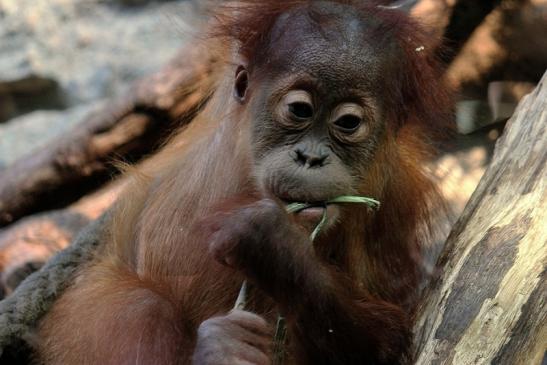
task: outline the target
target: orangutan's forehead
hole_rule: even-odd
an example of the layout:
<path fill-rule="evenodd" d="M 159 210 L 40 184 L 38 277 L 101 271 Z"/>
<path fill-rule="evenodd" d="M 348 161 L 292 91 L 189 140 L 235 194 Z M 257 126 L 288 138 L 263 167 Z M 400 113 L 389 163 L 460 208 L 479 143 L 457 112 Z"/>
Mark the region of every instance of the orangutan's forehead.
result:
<path fill-rule="evenodd" d="M 294 73 L 302 72 L 313 75 L 324 80 L 338 81 L 345 79 L 349 82 L 353 81 L 358 82 L 357 78 L 363 78 L 363 82 L 373 82 L 385 72 L 392 68 L 392 63 L 397 63 L 397 41 L 392 37 L 376 37 L 380 25 L 379 20 L 372 17 L 365 17 L 350 10 L 345 5 L 335 4 L 327 2 L 318 2 L 317 5 L 299 8 L 285 14 L 278 19 L 272 30 L 265 63 L 272 69 Z"/>

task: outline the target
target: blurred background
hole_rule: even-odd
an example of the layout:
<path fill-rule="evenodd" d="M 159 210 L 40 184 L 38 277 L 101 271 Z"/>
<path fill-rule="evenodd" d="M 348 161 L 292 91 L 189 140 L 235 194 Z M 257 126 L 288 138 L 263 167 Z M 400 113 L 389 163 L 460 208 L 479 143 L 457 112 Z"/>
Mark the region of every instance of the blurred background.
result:
<path fill-rule="evenodd" d="M 123 179 L 118 179 L 112 161 L 139 162 L 157 148 L 171 131 L 189 122 L 206 100 L 203 89 L 218 60 L 199 44 L 199 31 L 207 19 L 205 1 L 89 0 L 0 0 L 0 299 L 11 292 L 28 274 L 37 269 L 57 251 L 67 246 L 79 230 L 102 213 L 112 204 L 123 185 Z M 428 27 L 434 41 L 422 51 L 435 53 L 446 66 L 446 81 L 457 92 L 456 118 L 459 135 L 428 168 L 438 181 L 457 219 L 489 163 L 496 142 L 521 98 L 534 89 L 547 68 L 547 0 L 419 0 L 407 4 L 413 17 Z"/>

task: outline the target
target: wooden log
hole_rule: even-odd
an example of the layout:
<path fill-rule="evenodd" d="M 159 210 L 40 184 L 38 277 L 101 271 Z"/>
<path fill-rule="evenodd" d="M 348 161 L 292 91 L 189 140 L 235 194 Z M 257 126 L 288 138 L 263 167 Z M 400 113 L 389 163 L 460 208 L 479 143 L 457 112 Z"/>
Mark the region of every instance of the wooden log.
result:
<path fill-rule="evenodd" d="M 547 283 L 546 279 L 547 253 L 547 121 L 547 73 L 534 92 L 525 97 L 508 123 L 503 136 L 498 140 L 492 161 L 471 199 L 449 237 L 439 263 L 443 273 L 431 284 L 417 316 L 416 333 L 416 364 L 541 364 L 547 344 Z"/>
<path fill-rule="evenodd" d="M 45 212 L 26 217 L 4 229 L 0 230 L 0 299 L 5 295 L 11 294 L 20 283 L 29 275 L 40 268 L 59 251 L 66 248 L 79 232 L 92 221 L 96 219 L 108 209 L 114 202 L 123 189 L 124 183 L 123 178 L 118 180 L 83 198 L 65 209 Z"/>
<path fill-rule="evenodd" d="M 190 121 L 206 100 L 211 92 L 212 75 L 217 59 L 211 52 L 192 43 L 183 49 L 174 60 L 159 72 L 138 82 L 127 95 L 106 105 L 102 110 L 94 112 L 74 129 L 40 150 L 32 152 L 1 172 L 0 180 L 0 228 L 24 216 L 40 211 L 64 206 L 108 181 L 116 170 L 111 166 L 114 160 L 134 161 L 152 152 L 171 131 Z"/>

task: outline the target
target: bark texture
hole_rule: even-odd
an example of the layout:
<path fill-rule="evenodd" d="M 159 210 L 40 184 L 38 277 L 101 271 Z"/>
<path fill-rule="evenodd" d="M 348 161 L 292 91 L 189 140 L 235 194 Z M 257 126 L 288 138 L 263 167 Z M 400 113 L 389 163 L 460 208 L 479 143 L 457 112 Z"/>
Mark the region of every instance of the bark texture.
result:
<path fill-rule="evenodd" d="M 497 143 L 492 162 L 449 237 L 439 263 L 444 270 L 428 292 L 419 313 L 416 329 L 416 364 L 541 364 L 547 344 L 547 286 L 545 281 L 547 260 L 547 195 L 545 189 L 547 182 L 547 73 L 533 93 L 525 97 L 508 123 L 503 135 Z"/>

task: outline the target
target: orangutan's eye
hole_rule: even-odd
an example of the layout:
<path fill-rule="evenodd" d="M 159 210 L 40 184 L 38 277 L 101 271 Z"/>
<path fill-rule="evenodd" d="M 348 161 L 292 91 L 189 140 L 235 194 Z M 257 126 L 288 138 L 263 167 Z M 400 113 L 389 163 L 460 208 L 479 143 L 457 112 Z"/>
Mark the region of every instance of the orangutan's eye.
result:
<path fill-rule="evenodd" d="M 334 122 L 335 125 L 342 131 L 346 133 L 352 133 L 356 131 L 359 127 L 360 126 L 362 121 L 360 117 L 354 115 L 348 114 L 341 117 Z"/>
<path fill-rule="evenodd" d="M 313 103 L 311 96 L 308 92 L 301 90 L 293 90 L 288 92 L 284 99 L 284 103 L 288 111 L 287 116 L 293 119 L 298 120 L 306 120 L 312 118 L 314 114 L 314 110 Z"/>
<path fill-rule="evenodd" d="M 333 114 L 333 123 L 336 128 L 342 132 L 350 134 L 353 133 L 359 129 L 363 122 L 363 118 L 365 113 L 363 108 L 357 104 L 353 103 L 345 103 L 338 106 L 335 110 Z"/>
<path fill-rule="evenodd" d="M 288 105 L 289 110 L 291 114 L 297 118 L 302 119 L 308 119 L 312 117 L 313 115 L 313 109 L 312 105 L 309 104 L 304 102 L 296 102 Z"/>

